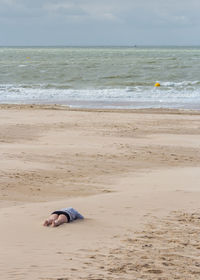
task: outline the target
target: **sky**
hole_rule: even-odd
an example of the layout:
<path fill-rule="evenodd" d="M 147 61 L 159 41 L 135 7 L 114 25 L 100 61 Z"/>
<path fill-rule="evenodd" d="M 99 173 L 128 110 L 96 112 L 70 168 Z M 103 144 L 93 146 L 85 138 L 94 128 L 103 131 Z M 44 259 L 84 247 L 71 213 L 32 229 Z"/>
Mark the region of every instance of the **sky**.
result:
<path fill-rule="evenodd" d="M 95 0 L 0 0 L 0 46 L 100 46 L 123 46 L 146 45 L 200 45 L 200 0 Z"/>

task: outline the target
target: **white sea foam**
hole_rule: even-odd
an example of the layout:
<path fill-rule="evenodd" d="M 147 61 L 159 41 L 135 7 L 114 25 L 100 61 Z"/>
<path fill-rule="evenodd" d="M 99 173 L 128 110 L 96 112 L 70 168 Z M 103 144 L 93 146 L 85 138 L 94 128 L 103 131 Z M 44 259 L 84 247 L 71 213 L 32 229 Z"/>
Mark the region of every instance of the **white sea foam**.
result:
<path fill-rule="evenodd" d="M 130 88 L 121 88 L 87 89 L 67 89 L 47 88 L 43 85 L 32 87 L 24 86 L 17 86 L 9 84 L 7 85 L 0 85 L 0 102 L 3 103 L 50 103 L 73 104 L 78 102 L 80 107 L 81 102 L 84 104 L 96 104 L 101 102 L 110 104 L 114 102 L 117 108 L 117 103 L 125 103 L 131 105 L 134 109 L 134 104 L 143 104 L 143 107 L 149 107 L 149 103 L 153 107 L 174 107 L 176 103 L 183 107 L 189 106 L 191 108 L 193 104 L 195 108 L 200 107 L 200 89 L 198 88 L 180 90 L 174 86 L 169 87 L 169 82 L 166 88 L 162 86 L 158 88 L 146 86 L 146 87 L 139 86 Z"/>
<path fill-rule="evenodd" d="M 174 87 L 182 87 L 196 85 L 200 85 L 200 81 L 183 81 L 181 82 L 161 82 L 162 87 L 163 86 Z"/>

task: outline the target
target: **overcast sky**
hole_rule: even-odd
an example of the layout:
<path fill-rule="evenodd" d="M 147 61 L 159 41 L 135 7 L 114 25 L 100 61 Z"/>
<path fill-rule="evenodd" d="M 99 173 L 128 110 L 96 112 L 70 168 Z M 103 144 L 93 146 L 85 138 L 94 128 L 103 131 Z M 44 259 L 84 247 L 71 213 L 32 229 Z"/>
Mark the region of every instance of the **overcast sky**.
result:
<path fill-rule="evenodd" d="M 136 45 L 200 45 L 200 0 L 0 0 L 0 45 L 79 45 L 127 45 L 131 46 Z"/>

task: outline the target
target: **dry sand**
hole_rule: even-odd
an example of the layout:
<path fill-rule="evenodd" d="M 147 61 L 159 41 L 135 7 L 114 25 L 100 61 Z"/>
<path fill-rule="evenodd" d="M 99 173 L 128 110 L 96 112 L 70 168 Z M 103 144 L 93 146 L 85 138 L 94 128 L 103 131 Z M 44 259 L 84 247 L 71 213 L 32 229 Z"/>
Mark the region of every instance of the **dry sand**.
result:
<path fill-rule="evenodd" d="M 14 279 L 68 280 L 87 279 L 92 280 L 109 279 L 155 279 L 159 280 L 174 279 L 200 279 L 200 113 L 191 111 L 145 110 L 108 111 L 104 110 L 73 110 L 57 106 L 21 106 L 1 105 L 0 110 L 0 209 L 1 231 L 0 246 L 1 250 L 0 265 L 0 279 Z M 51 211 L 68 206 L 76 208 L 85 216 L 85 220 L 63 225 L 57 228 L 43 227 L 42 223 Z"/>

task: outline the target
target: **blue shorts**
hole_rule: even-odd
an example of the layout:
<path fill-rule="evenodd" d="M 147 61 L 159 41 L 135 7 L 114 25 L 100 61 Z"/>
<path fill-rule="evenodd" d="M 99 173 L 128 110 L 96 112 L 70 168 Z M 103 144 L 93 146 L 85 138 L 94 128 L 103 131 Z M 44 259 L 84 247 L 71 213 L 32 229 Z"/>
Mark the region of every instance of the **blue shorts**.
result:
<path fill-rule="evenodd" d="M 77 219 L 84 219 L 84 218 L 78 211 L 71 207 L 67 207 L 69 208 L 62 208 L 61 210 L 55 211 L 51 214 L 55 214 L 60 215 L 62 214 L 66 216 L 68 220 L 68 222 L 71 222 Z"/>

